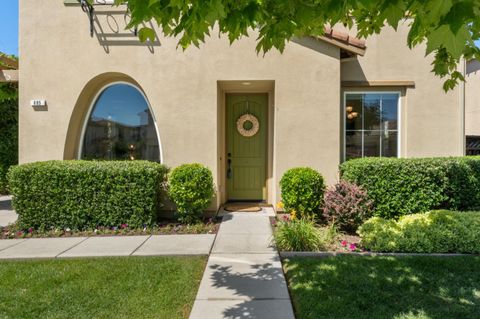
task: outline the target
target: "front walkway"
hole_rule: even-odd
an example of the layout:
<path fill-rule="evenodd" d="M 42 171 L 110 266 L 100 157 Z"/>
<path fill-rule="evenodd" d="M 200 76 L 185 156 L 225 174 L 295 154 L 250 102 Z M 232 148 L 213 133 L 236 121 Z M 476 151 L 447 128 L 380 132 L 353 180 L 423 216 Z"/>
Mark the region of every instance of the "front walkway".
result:
<path fill-rule="evenodd" d="M 224 216 L 207 265 L 191 314 L 190 319 L 240 318 L 285 319 L 293 319 L 294 316 L 284 275 L 279 256 L 275 248 L 271 246 L 272 234 L 269 217 L 274 215 L 272 208 L 264 208 L 262 213 L 229 213 Z"/>
<path fill-rule="evenodd" d="M 156 235 L 134 236 L 105 236 L 83 237 L 41 238 L 0 240 L 0 259 L 45 258 L 89 257 L 112 256 L 146 256 L 169 255 L 209 255 L 215 238 L 214 234 L 195 235 Z M 0 196 L 0 226 L 5 226 L 16 221 L 17 215 L 11 206 L 11 196 Z"/>
<path fill-rule="evenodd" d="M 80 237 L 54 238 L 10 239 L 0 240 L 0 259 L 46 258 L 92 257 L 107 256 L 148 256 L 171 255 L 208 255 L 212 246 L 215 237 L 212 233 L 202 235 L 162 235 L 140 236 Z"/>

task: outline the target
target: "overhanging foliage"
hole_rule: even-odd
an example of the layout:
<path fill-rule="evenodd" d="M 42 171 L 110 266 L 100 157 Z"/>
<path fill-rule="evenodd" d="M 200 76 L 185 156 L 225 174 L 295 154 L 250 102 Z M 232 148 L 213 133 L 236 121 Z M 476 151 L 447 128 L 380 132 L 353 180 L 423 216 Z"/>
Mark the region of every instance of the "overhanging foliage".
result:
<path fill-rule="evenodd" d="M 407 45 L 413 47 L 426 42 L 426 55 L 434 54 L 433 71 L 436 75 L 445 78 L 444 87 L 446 91 L 453 89 L 459 82 L 464 80 L 462 73 L 457 70 L 458 64 L 462 59 L 480 58 L 480 49 L 475 46 L 475 41 L 480 39 L 480 1 L 476 0 L 293 0 L 285 1 L 269 0 L 115 0 L 116 5 L 126 4 L 131 15 L 131 21 L 128 27 L 142 26 L 143 22 L 155 20 L 166 36 L 178 36 L 180 46 L 184 49 L 191 45 L 199 46 L 217 24 L 221 34 L 227 35 L 231 42 L 248 35 L 248 31 L 254 28 L 259 30 L 257 52 L 265 53 L 274 48 L 283 51 L 286 42 L 293 37 L 304 36 L 318 36 L 323 34 L 325 25 L 333 25 L 340 23 L 348 27 L 356 27 L 359 37 L 366 37 L 380 32 L 383 27 L 389 25 L 396 29 L 401 21 L 407 18 L 411 28 L 408 36 Z M 150 28 L 144 27 L 139 30 L 140 41 L 153 40 L 156 34 Z"/>

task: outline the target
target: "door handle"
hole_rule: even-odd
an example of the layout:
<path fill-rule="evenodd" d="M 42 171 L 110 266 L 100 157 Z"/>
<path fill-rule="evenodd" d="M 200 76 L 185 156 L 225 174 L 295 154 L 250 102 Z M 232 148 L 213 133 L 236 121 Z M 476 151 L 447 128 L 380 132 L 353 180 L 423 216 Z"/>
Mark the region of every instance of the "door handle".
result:
<path fill-rule="evenodd" d="M 227 177 L 229 180 L 232 176 L 231 161 L 231 159 L 229 158 L 227 162 L 228 164 L 227 173 Z M 229 155 L 230 156 L 230 152 Z"/>

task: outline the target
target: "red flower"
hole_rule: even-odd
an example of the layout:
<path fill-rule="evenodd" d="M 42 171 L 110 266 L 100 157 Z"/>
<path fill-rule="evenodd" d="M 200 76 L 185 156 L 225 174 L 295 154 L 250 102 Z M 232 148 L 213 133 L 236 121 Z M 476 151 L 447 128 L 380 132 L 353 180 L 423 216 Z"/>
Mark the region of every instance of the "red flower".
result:
<path fill-rule="evenodd" d="M 348 243 L 346 240 L 342 240 L 341 245 L 342 247 L 346 247 Z"/>

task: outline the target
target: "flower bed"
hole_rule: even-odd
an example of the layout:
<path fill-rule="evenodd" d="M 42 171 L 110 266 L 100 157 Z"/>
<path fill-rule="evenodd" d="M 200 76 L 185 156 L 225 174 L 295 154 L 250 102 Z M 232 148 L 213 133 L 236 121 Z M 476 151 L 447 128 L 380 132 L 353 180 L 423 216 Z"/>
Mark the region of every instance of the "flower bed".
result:
<path fill-rule="evenodd" d="M 98 227 L 94 229 L 79 231 L 68 229 L 51 229 L 47 231 L 39 231 L 32 228 L 27 229 L 23 229 L 17 224 L 4 227 L 0 227 L 0 239 L 42 238 L 57 237 L 81 237 L 104 236 L 124 236 L 147 235 L 168 235 L 191 234 L 216 234 L 219 227 L 220 219 L 212 218 L 193 224 L 183 224 L 172 221 L 165 221 L 151 227 L 146 225 L 142 228 L 137 228 L 131 227 L 127 224 L 123 224 L 118 227 Z"/>
<path fill-rule="evenodd" d="M 322 251 L 337 252 L 361 252 L 365 251 L 364 247 L 361 245 L 359 236 L 346 234 L 335 229 L 328 225 L 317 224 L 312 221 L 306 221 L 303 219 L 297 219 L 294 215 L 286 214 L 280 214 L 270 221 L 272 225 L 277 247 L 279 251 L 307 251 L 318 252 Z"/>

